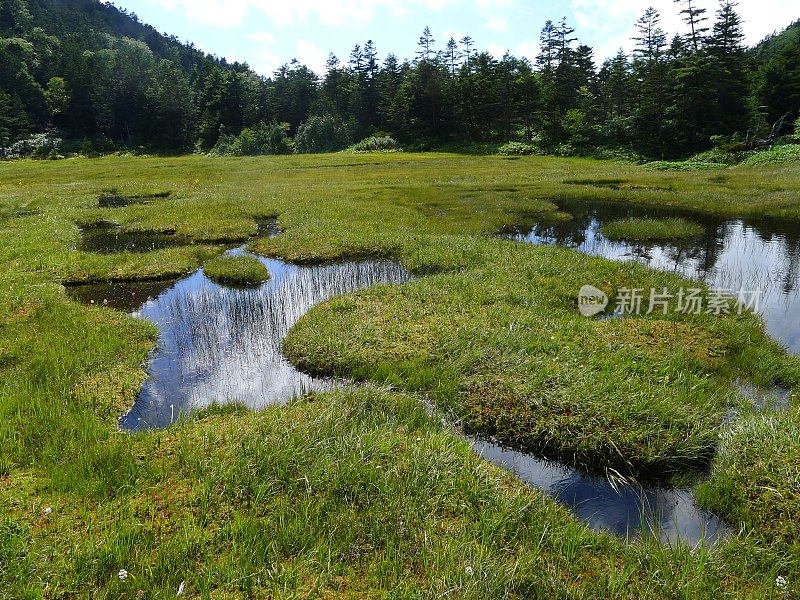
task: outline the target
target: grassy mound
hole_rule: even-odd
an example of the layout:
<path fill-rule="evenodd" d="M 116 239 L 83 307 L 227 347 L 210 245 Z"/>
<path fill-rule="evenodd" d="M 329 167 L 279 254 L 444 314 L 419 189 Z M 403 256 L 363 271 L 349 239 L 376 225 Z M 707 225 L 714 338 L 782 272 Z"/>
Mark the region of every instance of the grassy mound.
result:
<path fill-rule="evenodd" d="M 675 289 L 688 285 L 676 277 L 632 265 L 591 258 L 569 250 L 493 242 L 470 245 L 464 240 L 455 256 L 436 244 L 428 251 L 445 264 L 457 258 L 462 270 L 428 277 L 398 288 L 378 288 L 350 297 L 336 299 L 311 311 L 290 333 L 283 347 L 289 359 L 306 371 L 391 383 L 403 389 L 424 392 L 465 419 L 471 431 L 497 437 L 504 443 L 590 467 L 611 467 L 630 475 L 664 474 L 707 463 L 714 454 L 725 409 L 735 401 L 729 375 L 775 378 L 800 382 L 798 363 L 784 356 L 779 346 L 767 338 L 758 319 L 749 315 L 724 317 L 665 315 L 599 321 L 580 317 L 577 308 L 578 290 L 586 283 L 598 281 L 610 296 L 618 288 Z M 466 252 L 472 252 L 472 268 L 464 268 Z"/>
<path fill-rule="evenodd" d="M 257 286 L 270 279 L 270 274 L 266 267 L 256 258 L 247 256 L 234 256 L 224 255 L 212 259 L 204 264 L 204 273 L 213 281 L 220 284 L 246 287 Z"/>
<path fill-rule="evenodd" d="M 753 416 L 742 421 L 724 435 L 710 481 L 700 488 L 700 498 L 705 505 L 734 522 L 745 525 L 763 539 L 780 540 L 792 546 L 796 557 L 800 560 L 800 437 L 800 412 L 795 410 L 785 413 Z"/>
<path fill-rule="evenodd" d="M 614 241 L 628 240 L 633 241 L 650 241 L 695 238 L 703 235 L 704 231 L 702 226 L 684 219 L 673 218 L 671 219 L 630 219 L 606 223 L 601 228 L 601 233 L 607 238 Z"/>

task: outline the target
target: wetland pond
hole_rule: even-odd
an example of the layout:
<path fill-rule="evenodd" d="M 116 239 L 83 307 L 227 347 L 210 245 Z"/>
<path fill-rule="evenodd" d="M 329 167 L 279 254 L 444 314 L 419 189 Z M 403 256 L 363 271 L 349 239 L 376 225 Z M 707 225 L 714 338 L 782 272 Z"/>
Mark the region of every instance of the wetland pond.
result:
<path fill-rule="evenodd" d="M 126 431 L 165 427 L 193 411 L 215 405 L 236 404 L 252 409 L 285 402 L 309 392 L 332 389 L 336 382 L 311 377 L 296 370 L 282 355 L 282 343 L 290 328 L 312 307 L 331 298 L 378 284 L 401 283 L 411 280 L 408 272 L 396 262 L 381 260 L 303 267 L 267 258 L 258 258 L 269 270 L 271 279 L 257 288 L 243 289 L 220 286 L 206 277 L 202 270 L 176 282 L 143 282 L 78 286 L 67 289 L 71 297 L 84 303 L 109 306 L 155 323 L 159 331 L 159 343 L 149 362 L 149 375 L 132 409 L 122 418 L 121 425 Z"/>
<path fill-rule="evenodd" d="M 587 254 L 617 260 L 633 260 L 652 268 L 673 272 L 685 278 L 702 281 L 712 287 L 738 292 L 742 290 L 759 293 L 759 309 L 769 334 L 779 341 L 792 353 L 800 354 L 800 230 L 797 224 L 771 220 L 724 219 L 683 211 L 618 203 L 554 200 L 559 210 L 572 216 L 570 220 L 513 227 L 502 232 L 505 237 L 535 244 L 556 244 L 576 249 Z M 703 226 L 703 235 L 697 238 L 662 242 L 635 243 L 611 241 L 600 232 L 601 227 L 610 222 L 633 218 L 666 218 L 681 217 Z"/>
<path fill-rule="evenodd" d="M 312 307 L 331 298 L 379 284 L 400 284 L 411 280 L 410 274 L 396 262 L 380 260 L 311 266 L 299 266 L 261 257 L 272 278 L 255 289 L 235 289 L 214 284 L 200 270 L 178 281 L 90 285 L 68 288 L 71 297 L 88 304 L 105 305 L 153 322 L 159 328 L 159 342 L 149 364 L 149 375 L 134 406 L 120 421 L 124 430 L 140 430 L 165 427 L 184 415 L 212 404 L 234 403 L 253 409 L 287 401 L 308 392 L 332 389 L 337 382 L 311 377 L 298 371 L 283 357 L 281 345 L 290 328 Z M 659 244 L 635 244 L 610 242 L 598 231 L 603 222 L 639 216 L 659 217 L 659 211 L 648 208 L 564 202 L 558 208 L 575 216 L 571 221 L 536 225 L 503 232 L 507 237 L 538 244 L 562 244 L 588 253 L 619 260 L 632 260 L 732 289 L 751 286 L 764 291 L 762 308 L 769 330 L 795 352 L 800 351 L 800 326 L 790 317 L 799 306 L 798 293 L 800 235 L 795 231 L 765 224 L 689 217 L 704 226 L 705 235 L 696 240 Z M 617 483 L 482 440 L 470 440 L 474 450 L 487 460 L 514 473 L 522 481 L 548 494 L 592 528 L 628 538 L 650 533 L 669 543 L 712 544 L 731 533 L 719 518 L 697 507 L 690 489 Z M 121 251 L 118 233 L 85 231 L 84 236 L 97 234 L 90 246 L 101 252 Z M 760 392 L 741 385 L 742 394 L 757 402 Z M 140 252 L 159 244 L 146 239 L 135 247 Z M 263 231 L 274 236 L 278 231 L 272 224 Z"/>

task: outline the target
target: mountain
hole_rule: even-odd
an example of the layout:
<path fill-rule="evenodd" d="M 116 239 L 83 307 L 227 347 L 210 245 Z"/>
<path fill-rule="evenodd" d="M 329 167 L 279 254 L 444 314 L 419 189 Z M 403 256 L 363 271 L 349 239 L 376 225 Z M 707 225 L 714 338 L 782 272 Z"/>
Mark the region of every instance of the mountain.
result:
<path fill-rule="evenodd" d="M 99 146 L 120 142 L 130 145 L 144 144 L 167 150 L 185 150 L 191 146 L 197 135 L 196 116 L 200 108 L 201 89 L 209 78 L 220 82 L 239 76 L 257 80 L 257 76 L 245 65 L 229 64 L 140 22 L 135 15 L 96 0 L 0 0 L 0 146 L 11 139 L 54 126 L 72 138 L 84 138 Z"/>

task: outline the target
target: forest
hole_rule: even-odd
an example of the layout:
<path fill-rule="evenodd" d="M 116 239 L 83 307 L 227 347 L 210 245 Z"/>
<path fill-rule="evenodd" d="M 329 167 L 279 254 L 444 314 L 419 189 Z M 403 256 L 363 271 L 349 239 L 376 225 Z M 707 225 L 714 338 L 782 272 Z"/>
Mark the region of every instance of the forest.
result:
<path fill-rule="evenodd" d="M 323 75 L 294 60 L 265 77 L 254 72 L 247 64 L 226 62 L 140 22 L 135 14 L 95 0 L 0 0 L 0 156 L 84 154 L 126 150 L 179 154 L 197 152 L 240 155 L 334 152 L 365 139 L 369 149 L 465 149 L 511 142 L 510 152 L 522 154 L 633 156 L 654 159 L 687 156 L 716 146 L 754 147 L 781 133 L 789 133 L 800 108 L 800 21 L 749 49 L 744 43 L 745 28 L 734 1 L 723 0 L 715 14 L 709 14 L 692 0 L 675 0 L 686 26 L 682 32 L 664 32 L 659 11 L 648 7 L 636 24 L 635 49 L 600 62 L 565 19 L 545 22 L 540 35 L 540 52 L 534 62 L 507 54 L 497 60 L 470 38 L 437 40 L 427 27 L 421 35 L 416 56 L 403 59 L 390 53 L 383 61 L 373 40 L 355 46 L 349 57 L 330 56 Z"/>

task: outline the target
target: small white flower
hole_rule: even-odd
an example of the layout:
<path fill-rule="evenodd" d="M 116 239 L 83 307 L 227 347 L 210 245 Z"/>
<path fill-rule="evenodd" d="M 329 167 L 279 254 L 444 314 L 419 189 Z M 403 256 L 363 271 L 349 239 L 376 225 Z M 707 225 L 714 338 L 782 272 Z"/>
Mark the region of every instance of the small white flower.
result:
<path fill-rule="evenodd" d="M 179 586 L 177 593 L 177 596 L 183 596 L 185 592 L 185 581 L 182 581 Z"/>
<path fill-rule="evenodd" d="M 129 574 L 125 569 L 121 569 L 118 574 L 118 577 L 120 581 L 124 581 L 128 579 L 129 575 Z"/>
<path fill-rule="evenodd" d="M 44 515 L 48 515 L 52 514 L 53 510 L 51 507 L 48 507 L 43 510 Z"/>
<path fill-rule="evenodd" d="M 779 589 L 786 589 L 788 586 L 788 581 L 786 577 L 782 576 L 778 576 L 776 579 L 776 587 Z"/>
<path fill-rule="evenodd" d="M 465 573 L 469 576 L 473 576 L 474 575 L 474 571 L 472 567 L 471 566 L 467 566 L 465 569 Z"/>

